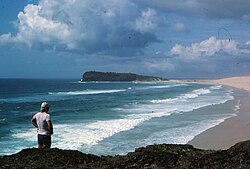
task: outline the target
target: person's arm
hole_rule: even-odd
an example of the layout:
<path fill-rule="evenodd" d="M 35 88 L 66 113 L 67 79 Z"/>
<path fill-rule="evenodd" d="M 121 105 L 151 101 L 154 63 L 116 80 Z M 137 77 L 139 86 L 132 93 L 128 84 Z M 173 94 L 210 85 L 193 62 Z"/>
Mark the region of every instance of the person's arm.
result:
<path fill-rule="evenodd" d="M 47 120 L 46 123 L 47 121 L 48 129 L 51 135 L 53 134 L 53 126 L 51 120 Z"/>
<path fill-rule="evenodd" d="M 33 117 L 31 121 L 34 127 L 38 128 L 37 122 L 35 118 Z"/>

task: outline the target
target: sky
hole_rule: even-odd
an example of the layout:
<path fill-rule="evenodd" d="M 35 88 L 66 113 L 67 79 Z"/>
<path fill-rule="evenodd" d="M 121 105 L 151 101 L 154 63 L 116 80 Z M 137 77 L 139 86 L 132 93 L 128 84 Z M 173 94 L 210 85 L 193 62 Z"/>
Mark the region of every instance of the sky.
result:
<path fill-rule="evenodd" d="M 145 75 L 158 76 L 171 79 L 209 79 L 250 75 L 250 0 L 168 0 L 81 0 L 0 0 L 0 78 L 80 78 L 85 71 L 130 72 Z"/>

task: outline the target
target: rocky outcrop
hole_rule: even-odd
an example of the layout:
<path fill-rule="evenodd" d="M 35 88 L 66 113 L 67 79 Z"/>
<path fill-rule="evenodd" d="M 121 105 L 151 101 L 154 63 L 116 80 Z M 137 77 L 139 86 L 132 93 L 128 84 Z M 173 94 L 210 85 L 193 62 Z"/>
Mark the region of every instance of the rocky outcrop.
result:
<path fill-rule="evenodd" d="M 138 81 L 158 81 L 167 80 L 162 78 L 150 76 L 143 76 L 131 73 L 122 73 L 108 72 L 104 72 L 88 71 L 90 72 L 85 72 L 82 77 L 82 81 L 119 81 L 123 82 Z"/>
<path fill-rule="evenodd" d="M 41 150 L 35 148 L 22 150 L 21 152 L 8 156 L 4 156 L 0 157 L 0 168 L 11 168 L 22 169 L 26 168 L 33 169 L 40 169 L 53 168 L 68 169 L 79 168 L 83 169 L 87 168 L 110 169 L 136 169 L 140 168 L 155 169 L 163 169 L 167 168 L 174 169 L 195 169 L 199 168 L 204 169 L 237 169 L 242 168 L 246 169 L 250 168 L 250 141 L 246 141 L 237 144 L 229 149 L 227 150 L 216 151 L 210 150 L 201 150 L 189 145 L 172 145 L 168 144 L 152 145 L 142 148 L 135 149 L 135 151 L 123 156 L 97 156 L 89 154 L 85 154 L 78 151 L 68 150 L 62 150 L 54 148 Z"/>

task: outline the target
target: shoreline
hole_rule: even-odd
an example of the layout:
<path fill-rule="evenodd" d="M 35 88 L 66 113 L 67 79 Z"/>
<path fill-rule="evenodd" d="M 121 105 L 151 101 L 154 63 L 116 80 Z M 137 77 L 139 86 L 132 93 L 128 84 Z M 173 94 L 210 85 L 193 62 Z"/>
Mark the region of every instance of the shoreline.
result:
<path fill-rule="evenodd" d="M 239 142 L 247 140 L 250 140 L 250 104 L 249 106 L 250 100 L 250 75 L 245 77 L 237 77 L 214 80 L 194 81 L 190 83 L 194 83 L 213 84 L 229 87 L 234 89 L 234 95 L 235 99 L 240 100 L 240 107 L 235 116 L 225 119 L 222 123 L 207 130 L 196 136 L 190 141 L 186 144 L 189 144 L 195 146 L 193 147 L 207 150 L 209 149 L 218 150 L 222 149 L 223 150 L 227 149 Z"/>

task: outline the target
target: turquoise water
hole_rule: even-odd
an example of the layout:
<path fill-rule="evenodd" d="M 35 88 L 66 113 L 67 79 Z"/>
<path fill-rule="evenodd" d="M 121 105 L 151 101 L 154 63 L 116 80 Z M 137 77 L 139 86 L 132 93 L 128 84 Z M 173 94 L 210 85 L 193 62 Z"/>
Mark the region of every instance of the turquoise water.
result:
<path fill-rule="evenodd" d="M 0 154 L 2 155 L 15 153 L 24 148 L 32 147 L 36 147 L 36 131 L 30 122 L 31 117 L 39 110 L 41 102 L 46 101 L 51 104 L 50 112 L 54 126 L 54 134 L 52 138 L 52 147 L 67 149 L 75 149 L 87 153 L 91 153 L 99 155 L 106 155 L 125 154 L 139 147 L 157 143 L 166 143 L 185 144 L 197 135 L 206 130 L 220 123 L 225 119 L 234 116 L 238 108 L 239 101 L 234 98 L 232 89 L 227 89 L 217 85 L 193 84 L 182 84 L 157 82 L 147 83 L 128 83 L 98 82 L 81 83 L 76 80 L 26 80 L 2 79 L 0 82 Z"/>

